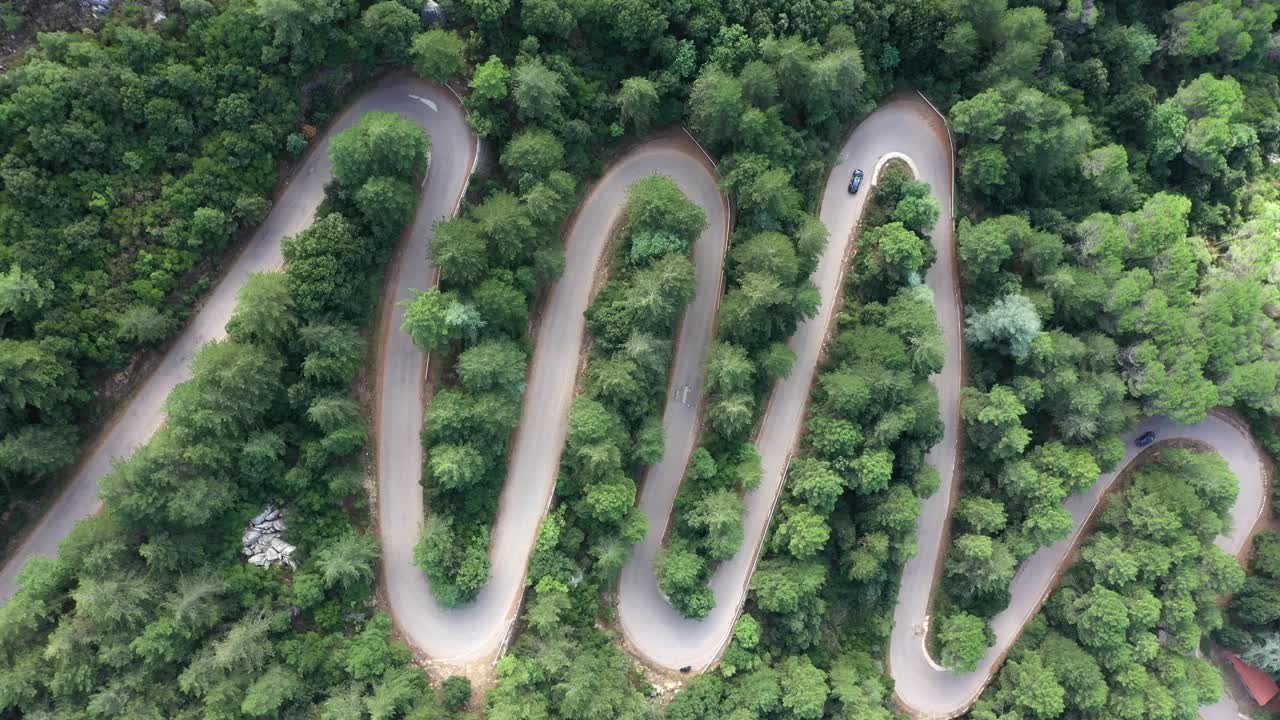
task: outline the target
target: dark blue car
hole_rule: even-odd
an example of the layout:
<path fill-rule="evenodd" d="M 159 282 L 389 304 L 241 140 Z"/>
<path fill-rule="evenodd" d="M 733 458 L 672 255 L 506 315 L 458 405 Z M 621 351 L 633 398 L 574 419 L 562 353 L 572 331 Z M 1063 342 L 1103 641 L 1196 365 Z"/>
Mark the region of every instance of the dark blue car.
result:
<path fill-rule="evenodd" d="M 856 169 L 852 175 L 848 188 L 848 192 L 851 194 L 855 194 L 858 190 L 862 182 L 864 175 L 862 169 Z"/>
<path fill-rule="evenodd" d="M 1136 446 L 1140 448 L 1144 448 L 1151 444 L 1155 440 L 1156 436 L 1155 431 L 1148 431 L 1139 436 L 1136 441 Z"/>

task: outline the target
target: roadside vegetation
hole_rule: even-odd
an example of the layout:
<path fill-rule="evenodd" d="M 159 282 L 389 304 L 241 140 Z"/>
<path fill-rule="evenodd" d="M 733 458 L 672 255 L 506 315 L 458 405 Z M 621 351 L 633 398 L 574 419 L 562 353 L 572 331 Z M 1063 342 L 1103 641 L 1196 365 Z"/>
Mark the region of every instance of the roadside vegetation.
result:
<path fill-rule="evenodd" d="M 695 451 L 676 501 L 671 535 L 656 563 L 659 586 L 685 616 L 703 618 L 716 604 L 707 583 L 717 564 L 734 556 L 743 543 L 741 495 L 760 482 L 759 457 L 751 439 L 772 383 L 788 374 L 795 359 L 785 342 L 801 322 L 815 315 L 820 299 L 809 277 L 828 241 L 825 227 L 807 208 L 806 194 L 815 196 L 822 170 L 809 164 L 810 152 L 832 141 L 854 114 L 868 107 L 862 58 L 851 35 L 837 28 L 823 45 L 790 36 L 711 49 L 719 61 L 703 66 L 688 93 L 688 123 L 720 161 L 722 183 L 735 207 L 736 223 L 726 264 L 727 290 L 717 317 L 717 337 L 707 361 L 707 403 L 704 444 Z M 730 40 L 730 27 L 717 35 L 717 42 Z M 812 84 L 785 82 L 787 78 L 803 78 Z"/>
<path fill-rule="evenodd" d="M 424 32 L 416 3 L 327 0 L 184 0 L 161 27 L 124 2 L 96 35 L 50 34 L 0 80 L 0 478 L 5 503 L 47 483 L 74 461 L 98 380 L 177 331 L 239 233 L 266 217 L 278 156 L 306 152 L 309 134 L 375 66 L 403 65 L 432 80 L 463 76 L 469 122 L 496 152 L 497 173 L 472 185 L 462 216 L 438 226 L 432 253 L 441 281 L 409 304 L 403 329 L 436 358 L 440 384 L 424 422 L 426 527 L 416 554 L 443 605 L 465 603 L 488 579 L 487 543 L 530 356 L 530 312 L 563 268 L 559 233 L 579 194 L 623 139 L 683 121 L 716 158 L 737 218 L 711 361 L 705 443 L 693 454 L 658 580 L 686 615 L 706 614 L 711 569 L 742 546 L 740 496 L 757 478 L 750 438 L 771 383 L 791 370 L 785 341 L 820 301 L 808 277 L 828 238 L 812 210 L 847 125 L 900 85 L 921 86 L 948 115 L 958 145 L 958 250 L 968 312 L 964 476 L 938 608 L 941 660 L 959 672 L 975 667 L 1019 562 L 1071 528 L 1062 503 L 1122 457 L 1119 433 L 1150 412 L 1193 423 L 1219 404 L 1239 408 L 1271 450 L 1279 449 L 1275 326 L 1280 109 L 1274 0 L 1097 3 L 916 0 L 675 2 L 450 0 L 449 28 Z M 350 393 L 384 264 L 413 208 L 429 145 L 415 127 L 374 114 L 332 145 L 336 181 L 314 225 L 285 244 L 288 273 L 259 275 L 246 285 L 226 340 L 207 347 L 169 403 L 166 429 L 103 481 L 104 514 L 83 521 L 55 558 L 30 563 L 17 596 L 0 609 L 0 715 L 65 718 L 441 718 L 466 708 L 469 686 L 453 678 L 437 697 L 371 604 L 377 550 L 362 503 L 364 419 Z M 628 219 L 610 280 L 587 317 L 594 341 L 583 396 L 575 406 L 556 499 L 534 547 L 520 627 L 482 710 L 495 720 L 671 717 L 675 720 L 887 720 L 898 717 L 883 660 L 901 563 L 911 555 L 919 501 L 937 486 L 923 455 L 942 435 L 930 374 L 941 366 L 942 342 L 922 276 L 932 261 L 930 189 L 890 169 L 862 230 L 837 325 L 744 613 L 719 666 L 692 680 L 664 710 L 611 631 L 613 579 L 642 528 L 633 509 L 635 471 L 653 457 L 673 325 L 687 299 L 687 246 L 698 234 L 686 201 L 657 179 L 638 188 L 628 212 L 650 192 L 659 211 Z M 1165 449 L 1111 500 L 1075 564 L 969 716 L 976 718 L 1188 718 L 1220 688 L 1213 667 L 1187 655 L 1208 631 L 1236 649 L 1264 648 L 1277 625 L 1269 535 L 1258 538 L 1250 580 L 1214 547 L 1236 484 L 1217 457 Z M 243 522 L 269 503 L 285 505 L 303 565 L 294 573 L 248 567 L 237 557 Z M 1236 589 L 1227 627 L 1215 598 Z"/>
<path fill-rule="evenodd" d="M 1162 449 L 1134 473 L 1124 489 L 1109 498 L 1095 530 L 1037 618 L 1027 626 L 997 676 L 969 715 L 972 719 L 1085 717 L 1132 718 L 1198 718 L 1198 706 L 1218 700 L 1223 685 L 1217 670 L 1204 659 L 1193 655 L 1204 633 L 1223 627 L 1224 613 L 1217 603 L 1219 596 L 1239 590 L 1245 574 L 1236 561 L 1214 545 L 1214 538 L 1228 528 L 1238 483 L 1219 456 L 1182 449 Z M 985 645 L 975 634 L 966 639 L 957 632 L 943 647 L 958 665 L 985 652 Z"/>
<path fill-rule="evenodd" d="M 24 717 L 235 718 L 314 716 L 327 717 L 439 717 L 443 710 L 404 646 L 393 639 L 390 618 L 370 607 L 379 546 L 368 525 L 362 459 L 367 433 L 363 412 L 349 389 L 367 353 L 363 333 L 379 294 L 383 269 L 414 209 L 417 183 L 427 170 L 428 138 L 414 125 L 394 115 L 372 113 L 333 140 L 329 151 L 336 177 L 317 221 L 283 245 L 289 272 L 256 274 L 242 287 L 226 340 L 206 345 L 193 360 L 193 378 L 175 389 L 166 406 L 167 422 L 151 441 L 101 481 L 105 513 L 85 519 L 63 543 L 57 559 L 33 559 L 20 576 L 21 591 L 0 609 L 0 709 Z M 288 540 L 299 547 L 303 563 L 297 572 L 253 567 L 240 558 L 240 536 L 247 520 L 269 504 L 288 508 Z"/>
<path fill-rule="evenodd" d="M 1253 539 L 1247 569 L 1248 575 L 1230 599 L 1226 624 L 1214 633 L 1214 639 L 1224 647 L 1237 653 L 1243 661 L 1275 677 L 1280 677 L 1280 532 L 1269 528 L 1257 534 Z"/>
<path fill-rule="evenodd" d="M 163 345 L 181 326 L 217 274 L 221 259 L 241 233 L 267 216 L 279 155 L 307 147 L 298 120 L 321 124 L 332 115 L 342 78 L 335 76 L 301 96 L 302 78 L 318 67 L 354 61 L 359 55 L 350 39 L 359 27 L 334 15 L 303 38 L 288 41 L 272 36 L 278 21 L 255 11 L 253 2 L 236 1 L 220 13 L 185 12 L 164 33 L 149 29 L 150 19 L 123 10 L 94 37 L 62 32 L 41 34 L 24 61 L 0 78 L 0 151 L 3 155 L 3 227 L 0 231 L 0 439 L 0 504 L 36 496 L 76 459 L 84 429 L 91 429 L 109 403 L 94 403 L 96 391 L 107 389 L 115 399 L 124 389 L 104 382 L 121 371 L 132 382 L 137 352 Z"/>
<path fill-rule="evenodd" d="M 1190 425 L 1219 405 L 1238 406 L 1268 434 L 1277 386 L 1276 325 L 1266 309 L 1277 288 L 1257 260 L 1274 252 L 1274 236 L 1263 240 L 1255 230 L 1274 214 L 1273 202 L 1248 190 L 1263 186 L 1264 153 L 1275 152 L 1277 135 L 1266 111 L 1279 98 L 1273 77 L 1258 73 L 1272 61 L 1262 48 L 1190 54 L 1176 41 L 1191 32 L 1227 32 L 1209 21 L 1209 3 L 1186 3 L 1168 15 L 1165 50 L 1150 30 L 1161 18 L 1133 7 L 1128 24 L 1109 16 L 1079 19 L 1096 24 L 1097 44 L 1065 38 L 1060 42 L 1071 67 L 1096 67 L 1108 81 L 1078 109 L 1033 84 L 999 84 L 954 104 L 949 115 L 961 142 L 959 180 L 967 201 L 984 212 L 960 221 L 957 239 L 966 306 L 969 375 L 962 406 L 967 437 L 962 497 L 955 509 L 954 535 L 945 568 L 940 629 L 973 628 L 1006 606 L 1008 587 L 1020 563 L 1039 548 L 1066 537 L 1073 526 L 1062 500 L 1089 487 L 1124 456 L 1120 434 L 1143 415 L 1165 415 Z M 1031 9 L 1008 10 L 1006 23 L 1030 26 Z M 946 653 L 963 670 L 977 660 L 972 653 Z M 1159 60 L 1167 65 L 1143 74 L 1141 68 Z M 1068 74 L 1083 92 L 1096 87 Z M 1138 96 L 1145 118 L 1132 114 Z"/>

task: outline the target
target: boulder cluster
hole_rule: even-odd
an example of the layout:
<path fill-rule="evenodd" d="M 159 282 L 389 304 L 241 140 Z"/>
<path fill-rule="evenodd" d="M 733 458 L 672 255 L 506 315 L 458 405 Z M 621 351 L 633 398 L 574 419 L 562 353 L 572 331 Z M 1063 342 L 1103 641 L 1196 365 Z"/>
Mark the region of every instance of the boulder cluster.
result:
<path fill-rule="evenodd" d="M 243 553 L 247 556 L 250 564 L 262 567 L 277 565 L 286 565 L 291 569 L 296 569 L 296 564 L 291 557 L 296 547 L 284 541 L 283 534 L 286 527 L 282 510 L 269 506 L 250 521 L 249 526 L 242 538 Z"/>

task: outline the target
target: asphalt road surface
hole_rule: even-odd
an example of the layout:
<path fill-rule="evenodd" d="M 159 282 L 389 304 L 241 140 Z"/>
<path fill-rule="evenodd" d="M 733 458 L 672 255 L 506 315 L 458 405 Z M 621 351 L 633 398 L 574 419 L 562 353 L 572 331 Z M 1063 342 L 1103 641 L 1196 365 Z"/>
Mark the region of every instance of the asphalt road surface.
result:
<path fill-rule="evenodd" d="M 200 346 L 223 337 L 240 288 L 251 273 L 278 270 L 282 267 L 281 241 L 309 226 L 331 176 L 327 150 L 329 138 L 370 111 L 395 111 L 414 121 L 432 134 L 432 161 L 419 209 L 394 282 L 397 287 L 425 287 L 431 282 L 425 256 L 433 221 L 453 212 L 460 189 L 468 176 L 475 140 L 452 93 L 445 88 L 399 75 L 383 80 L 358 97 L 333 123 L 277 199 L 271 212 L 205 300 L 204 304 L 149 377 L 140 384 L 132 398 L 122 406 L 83 459 L 64 491 L 0 571 L 0 600 L 7 600 L 15 591 L 18 572 L 27 559 L 37 555 L 54 555 L 60 542 L 81 518 L 97 512 L 101 505 L 97 495 L 98 480 L 109 472 L 114 462 L 125 458 L 149 439 L 164 421 L 164 401 L 175 386 L 191 377 L 190 362 Z"/>
<path fill-rule="evenodd" d="M 1262 458 L 1247 431 L 1231 419 L 1215 414 L 1195 426 L 1183 426 L 1165 418 L 1148 418 L 1124 436 L 1127 450 L 1125 458 L 1115 471 L 1105 474 L 1086 492 L 1068 499 L 1066 505 L 1076 522 L 1071 536 L 1037 552 L 1019 567 L 1010 589 L 1011 604 L 991 620 L 996 640 L 974 673 L 952 674 L 933 664 L 924 650 L 922 629 L 933 576 L 931 567 L 909 577 L 904 573 L 890 646 L 889 664 L 900 701 L 920 717 L 946 718 L 960 714 L 974 702 L 997 669 L 1024 625 L 1031 619 L 1052 590 L 1059 570 L 1081 539 L 1083 525 L 1119 473 L 1142 454 L 1133 443 L 1139 435 L 1149 430 L 1155 432 L 1159 440 L 1186 439 L 1202 442 L 1223 456 L 1240 483 L 1239 494 L 1232 510 L 1232 527 L 1228 534 L 1216 538 L 1216 544 L 1233 557 L 1244 548 L 1262 512 L 1266 489 Z M 1217 718 L 1227 707 L 1228 700 L 1202 709 L 1202 717 Z M 936 495 L 928 502 L 937 502 L 941 495 Z"/>
<path fill-rule="evenodd" d="M 638 146 L 614 163 L 580 206 L 566 237 L 566 268 L 545 302 L 524 399 L 521 418 L 512 446 L 490 547 L 491 577 L 474 600 L 457 609 L 445 609 L 432 600 L 427 579 L 410 564 L 422 517 L 420 478 L 421 454 L 416 448 L 422 419 L 399 408 L 410 391 L 384 368 L 379 454 L 382 525 L 387 589 L 396 623 L 408 639 L 436 664 L 459 672 L 492 660 L 501 652 L 522 597 L 528 560 L 542 518 L 550 502 L 566 434 L 585 331 L 584 313 L 589 305 L 602 254 L 626 203 L 628 189 L 634 182 L 658 173 L 672 177 L 706 213 L 709 227 L 694 248 L 699 284 L 697 298 L 686 314 L 681 333 L 691 334 L 683 346 L 674 383 L 697 381 L 701 357 L 691 357 L 710 334 L 725 242 L 726 208 L 701 152 L 691 143 L 676 139 L 660 139 Z"/>
<path fill-rule="evenodd" d="M 832 172 L 824 194 L 821 217 L 831 236 L 812 278 L 823 298 L 817 316 L 801 325 L 788 344 L 798 357 L 789 376 L 773 387 L 756 441 L 765 471 L 759 488 L 746 494 L 745 543 L 736 555 L 719 566 L 710 581 L 717 605 L 707 617 L 698 621 L 685 619 L 660 594 L 652 577 L 637 576 L 651 565 L 657 537 L 667 521 L 670 505 L 684 467 L 682 460 L 650 471 L 641 503 L 651 521 L 650 534 L 623 575 L 619 605 L 621 624 L 630 648 L 650 662 L 672 670 L 688 665 L 701 671 L 716 661 L 728 640 L 744 601 L 746 588 L 772 514 L 788 461 L 799 435 L 811 385 L 841 283 L 850 236 L 863 208 L 869 185 L 852 197 L 847 191 L 848 179 L 856 167 L 870 174 L 880 159 L 892 152 L 909 153 L 935 191 L 950 188 L 950 156 L 944 127 L 922 99 L 899 99 L 884 104 L 856 127 L 842 150 L 840 162 Z M 949 234 L 937 240 L 939 259 L 926 281 L 940 298 L 955 298 L 954 254 Z M 946 369 L 959 376 L 958 304 L 954 302 L 939 302 L 949 345 Z M 958 386 L 942 402 L 943 414 L 957 415 Z M 950 194 L 944 196 L 939 228 L 951 228 Z M 936 454 L 947 459 L 954 456 L 954 442 L 942 442 L 953 450 Z M 947 440 L 954 440 L 956 421 L 947 425 Z"/>
<path fill-rule="evenodd" d="M 928 606 L 945 539 L 943 535 L 957 478 L 955 468 L 960 427 L 959 398 L 963 380 L 961 324 L 964 312 L 957 289 L 957 268 L 953 235 L 952 152 L 944 125 L 922 99 L 901 97 L 880 107 L 855 128 L 845 145 L 824 193 L 821 217 L 831 237 L 812 279 L 823 297 L 818 316 L 802 325 L 789 344 L 798 356 L 790 376 L 773 388 L 757 440 L 766 472 L 760 487 L 747 495 L 746 543 L 736 556 L 719 567 L 711 580 L 717 603 L 710 616 L 700 621 L 686 620 L 659 594 L 650 569 L 682 475 L 692 437 L 673 455 L 671 415 L 683 420 L 685 413 L 668 401 L 668 456 L 650 472 L 640 502 L 650 521 L 650 533 L 623 573 L 619 603 L 619 621 L 630 648 L 651 663 L 673 670 L 688 665 L 702 671 L 715 662 L 732 634 L 791 453 L 799 435 L 810 388 L 842 278 L 850 234 L 861 215 L 867 192 L 849 196 L 846 185 L 854 168 L 871 173 L 890 153 L 904 155 L 920 178 L 931 185 L 943 208 L 931 238 L 938 256 L 927 275 L 947 348 L 943 371 L 931 379 L 938 389 L 945 437 L 927 456 L 941 476 L 939 491 L 924 502 L 916 536 L 920 552 L 904 567 L 890 646 L 889 665 L 899 701 L 918 718 L 944 718 L 962 714 L 982 692 L 1025 623 L 1031 619 L 1052 588 L 1058 572 L 1080 538 L 1083 524 L 1118 472 L 1140 455 L 1132 441 L 1150 429 L 1162 440 L 1178 438 L 1198 440 L 1222 454 L 1241 483 L 1230 534 L 1217 539 L 1217 544 L 1233 556 L 1243 549 L 1262 511 L 1266 486 L 1261 455 L 1246 431 L 1224 416 L 1215 415 L 1190 428 L 1159 418 L 1147 419 L 1125 436 L 1127 455 L 1116 472 L 1103 475 L 1089 491 L 1066 501 L 1076 523 L 1072 536 L 1031 556 L 1020 568 L 1011 587 L 1012 604 L 992 620 L 997 639 L 976 673 L 952 674 L 934 664 L 925 651 L 923 631 L 928 619 Z M 1201 709 L 1206 720 L 1228 720 L 1236 712 L 1228 699 Z"/>
<path fill-rule="evenodd" d="M 676 181 L 687 196 L 704 209 L 708 222 L 693 251 L 698 283 L 697 292 L 679 328 L 668 394 L 663 417 L 665 450 L 662 460 L 647 471 L 639 494 L 639 506 L 648 521 L 648 534 L 634 550 L 621 574 L 619 596 L 619 622 L 632 647 L 658 658 L 681 651 L 688 638 L 681 634 L 685 622 L 657 589 L 654 565 L 688 461 L 700 437 L 699 427 L 704 403 L 704 367 L 715 328 L 715 317 L 722 291 L 723 265 L 728 236 L 727 200 L 721 195 L 713 170 L 707 161 L 690 156 L 662 169 Z"/>
<path fill-rule="evenodd" d="M 923 635 L 954 484 L 962 378 L 960 322 L 963 314 L 957 292 L 951 199 L 952 153 L 942 123 L 920 99 L 900 98 L 882 105 L 853 130 L 829 179 L 820 215 L 831 236 L 813 278 L 823 297 L 817 316 L 802 324 L 789 343 L 798 357 L 791 374 L 772 389 L 757 441 L 765 465 L 762 484 L 746 496 L 745 544 L 735 557 L 719 566 L 711 581 L 718 606 L 702 621 L 685 620 L 660 596 L 651 567 L 697 432 L 705 356 L 715 323 L 728 211 L 704 160 L 692 144 L 668 138 L 640 145 L 614 164 L 579 209 L 566 241 L 566 269 L 546 304 L 493 536 L 491 579 L 474 602 L 451 611 L 433 602 L 425 577 L 411 563 L 423 515 L 420 475 L 424 357 L 398 329 L 403 311 L 389 303 L 381 336 L 378 421 L 379 514 L 384 580 L 392 613 L 408 641 L 436 662 L 453 665 L 492 660 L 502 649 L 521 597 L 528 556 L 554 487 L 584 334 L 583 313 L 588 306 L 599 260 L 632 183 L 653 174 L 668 174 L 707 212 L 708 226 L 694 249 L 699 288 L 682 324 L 664 420 L 668 454 L 647 476 L 640 500 L 651 530 L 623 572 L 619 620 L 631 648 L 653 663 L 673 669 L 688 665 L 702 670 L 716 661 L 731 634 L 796 441 L 843 272 L 850 237 L 868 194 L 847 195 L 848 178 L 855 167 L 870 172 L 888 153 L 903 153 L 943 203 L 933 238 L 938 257 L 927 276 L 948 348 L 942 373 L 932 378 L 939 391 L 945 438 L 928 456 L 941 475 L 940 490 L 924 503 L 917 536 L 920 553 L 904 567 L 888 660 L 899 701 L 919 717 L 951 717 L 966 711 L 988 682 L 1023 625 L 1035 614 L 1115 473 L 1104 474 L 1090 491 L 1066 502 L 1077 524 L 1071 537 L 1038 552 L 1022 565 L 1013 581 L 1010 606 L 992 620 L 997 639 L 976 672 L 956 676 L 936 666 L 924 650 Z M 332 124 L 187 328 L 86 455 L 67 487 L 0 572 L 0 601 L 13 595 L 21 564 L 34 555 L 51 555 L 79 519 L 98 511 L 97 482 L 112 466 L 150 438 L 163 422 L 163 401 L 175 386 L 190 377 L 190 361 L 201 345 L 222 338 L 238 292 L 250 273 L 281 268 L 281 241 L 310 225 L 330 176 L 327 140 L 369 111 L 397 111 L 432 134 L 432 164 L 413 225 L 400 250 L 386 293 L 397 302 L 433 282 L 427 251 L 435 222 L 453 216 L 475 159 L 476 142 L 454 97 L 446 88 L 395 75 L 366 91 Z M 1139 456 L 1132 439 L 1150 429 L 1162 440 L 1184 438 L 1200 441 L 1222 454 L 1241 483 L 1230 533 L 1216 540 L 1231 555 L 1244 548 L 1261 513 L 1266 487 L 1261 456 L 1245 429 L 1217 414 L 1190 428 L 1162 418 L 1147 419 L 1124 438 L 1129 449 L 1121 469 Z M 1202 709 L 1204 718 L 1227 718 L 1235 710 L 1225 701 Z"/>

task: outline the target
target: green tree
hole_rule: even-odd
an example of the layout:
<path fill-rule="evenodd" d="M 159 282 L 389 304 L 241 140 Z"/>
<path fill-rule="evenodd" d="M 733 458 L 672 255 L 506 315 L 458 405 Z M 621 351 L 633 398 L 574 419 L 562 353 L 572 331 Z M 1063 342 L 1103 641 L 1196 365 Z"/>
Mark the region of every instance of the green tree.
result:
<path fill-rule="evenodd" d="M 551 132 L 539 129 L 524 130 L 511 139 L 501 157 L 503 168 L 513 175 L 522 188 L 531 188 L 553 172 L 564 168 L 564 146 Z"/>
<path fill-rule="evenodd" d="M 385 0 L 368 7 L 361 16 L 361 36 L 376 53 L 379 58 L 394 63 L 406 63 L 409 59 L 410 45 L 421 24 L 419 17 L 415 12 L 395 0 Z"/>
<path fill-rule="evenodd" d="M 1192 58 L 1212 58 L 1224 61 L 1238 61 L 1265 48 L 1277 16 L 1277 8 L 1268 4 L 1253 5 L 1239 0 L 1228 0 L 1224 2 L 1208 2 L 1204 0 L 1189 0 L 1174 7 L 1169 14 L 1168 50 L 1171 55 Z"/>
<path fill-rule="evenodd" d="M 464 67 L 464 43 L 456 33 L 437 27 L 415 36 L 409 51 L 416 71 L 422 77 L 442 83 L 448 80 L 461 75 Z"/>
<path fill-rule="evenodd" d="M 780 668 L 782 679 L 782 705 L 790 718 L 816 720 L 822 716 L 828 694 L 827 675 L 820 669 L 814 666 L 807 655 L 789 657 L 782 661 Z"/>
<path fill-rule="evenodd" d="M 546 67 L 540 60 L 534 59 L 517 64 L 514 75 L 515 90 L 513 94 L 519 117 L 526 122 L 549 122 L 559 117 L 562 103 L 568 95 L 563 79 L 560 74 Z"/>
<path fill-rule="evenodd" d="M 733 138 L 738 122 L 746 109 L 741 83 L 735 78 L 715 66 L 706 66 L 692 87 L 689 102 L 690 124 L 704 141 L 714 147 L 719 147 Z"/>
<path fill-rule="evenodd" d="M 772 541 L 775 548 L 784 549 L 796 559 L 808 559 L 820 552 L 826 545 L 831 535 L 831 529 L 825 517 L 820 515 L 807 505 L 793 505 L 784 503 L 780 509 L 781 519 L 773 536 Z"/>
<path fill-rule="evenodd" d="M 1117 648 L 1124 644 L 1130 621 L 1125 599 L 1114 591 L 1097 584 L 1074 603 L 1077 632 L 1081 643 L 1088 647 L 1102 649 Z"/>
<path fill-rule="evenodd" d="M 924 187 L 924 194 L 917 194 L 913 192 L 900 200 L 894 210 L 893 219 L 915 233 L 923 234 L 932 230 L 937 221 L 941 211 L 940 205 L 937 199 L 929 193 L 929 185 L 921 183 Z"/>
<path fill-rule="evenodd" d="M 967 496 L 960 499 L 957 504 L 955 514 L 966 530 L 973 533 L 991 535 L 997 533 L 1005 528 L 1007 521 L 1005 508 L 998 500 L 987 498 L 971 496 Z"/>
<path fill-rule="evenodd" d="M 292 339 L 298 327 L 298 320 L 294 311 L 293 299 L 290 294 L 286 273 L 255 273 L 250 275 L 238 293 L 236 309 L 227 325 L 228 334 L 236 341 L 262 344 L 268 347 L 281 348 L 286 347 L 286 340 Z"/>
<path fill-rule="evenodd" d="M 1039 653 L 1025 653 L 1020 660 L 1011 660 L 1002 674 L 1001 685 L 1006 688 L 1012 707 L 1020 716 L 1048 720 L 1059 717 L 1065 708 L 1064 698 L 1065 694 L 1051 668 L 1045 668 Z"/>
<path fill-rule="evenodd" d="M 337 585 L 347 588 L 357 583 L 371 581 L 375 570 L 374 565 L 380 553 L 377 540 L 372 535 L 349 532 L 318 552 L 315 561 L 326 587 L 331 588 Z"/>
<path fill-rule="evenodd" d="M 15 319 L 21 321 L 28 319 L 47 304 L 52 290 L 52 283 L 42 281 L 31 273 L 25 273 L 19 265 L 12 264 L 8 272 L 0 273 L 0 316 L 9 316 L 0 318 L 0 327 Z"/>
<path fill-rule="evenodd" d="M 972 672 L 976 670 L 989 644 L 989 633 L 985 620 L 967 613 L 960 612 L 942 617 L 938 631 L 938 642 L 941 647 L 941 663 L 954 672 Z"/>
<path fill-rule="evenodd" d="M 705 214 L 701 207 L 689 200 L 671 178 L 660 175 L 653 175 L 636 182 L 628 189 L 628 199 L 625 213 L 626 231 L 631 234 L 640 233 L 663 233 L 672 235 L 691 243 L 700 235 L 706 225 Z"/>
<path fill-rule="evenodd" d="M 789 492 L 805 500 L 814 510 L 822 515 L 829 515 L 835 508 L 836 503 L 846 487 L 843 478 L 833 470 L 828 462 L 811 458 L 798 457 L 793 460 L 788 468 L 787 485 Z"/>
<path fill-rule="evenodd" d="M 118 335 L 125 340 L 140 344 L 149 344 L 157 342 L 169 336 L 175 325 L 174 321 L 149 304 L 137 303 L 128 307 L 116 320 Z"/>
<path fill-rule="evenodd" d="M 908 229 L 899 221 L 865 230 L 857 259 L 856 282 L 869 294 L 880 288 L 880 294 L 905 284 L 908 279 L 922 270 L 927 258 L 932 259 L 932 249 L 920 236 Z"/>
<path fill-rule="evenodd" d="M 511 5 L 511 0 L 465 0 L 462 4 L 468 14 L 481 24 L 493 25 L 499 22 L 509 10 Z"/>
<path fill-rule="evenodd" d="M 674 546 L 665 548 L 659 552 L 655 561 L 655 573 L 660 590 L 669 597 L 680 612 L 687 617 L 698 619 L 705 616 L 712 608 L 714 600 L 703 585 L 706 568 L 705 561 L 695 552 L 686 548 Z"/>
<path fill-rule="evenodd" d="M 511 74 L 500 58 L 492 54 L 485 62 L 477 66 L 470 83 L 473 95 L 479 102 L 492 104 L 506 99 L 510 91 Z"/>
<path fill-rule="evenodd" d="M 483 320 L 472 306 L 464 305 L 454 293 L 433 289 L 418 293 L 413 299 L 403 304 L 405 311 L 401 329 L 412 337 L 418 347 L 428 352 L 445 350 L 450 342 L 475 333 L 483 324 Z"/>
<path fill-rule="evenodd" d="M 450 710 L 456 712 L 464 709 L 470 704 L 472 693 L 472 688 L 470 680 L 464 676 L 453 675 L 444 681 L 441 688 L 445 706 Z"/>
<path fill-rule="evenodd" d="M 370 112 L 363 115 L 357 123 L 331 140 L 328 153 L 333 167 L 333 175 L 342 186 L 349 188 L 360 188 L 370 177 L 381 176 L 400 178 L 420 177 L 426 173 L 430 139 L 418 126 L 394 113 L 382 112 Z"/>
<path fill-rule="evenodd" d="M 292 670 L 282 665 L 272 665 L 251 683 L 245 693 L 240 710 L 251 717 L 263 717 L 276 716 L 282 706 L 300 694 L 303 689 L 302 679 Z"/>
<path fill-rule="evenodd" d="M 561 4 L 552 0 L 525 0 L 521 5 L 521 23 L 531 33 L 554 38 L 564 38 L 569 36 L 576 27 L 577 22 L 573 12 Z"/>
<path fill-rule="evenodd" d="M 341 214 L 333 213 L 317 221 L 297 235 L 284 241 L 283 254 L 289 269 L 285 276 L 289 291 L 298 312 L 304 316 L 317 317 L 350 309 L 359 290 L 357 275 L 348 271 L 352 268 L 362 267 L 367 261 L 367 255 L 354 233 L 351 225 Z"/>
<path fill-rule="evenodd" d="M 1006 592 L 1016 568 L 1016 560 L 1003 543 L 983 535 L 965 534 L 956 539 L 947 557 L 946 572 L 954 593 L 960 598 L 971 599 Z"/>
<path fill-rule="evenodd" d="M 1081 169 L 1084 176 L 1092 185 L 1102 201 L 1109 207 L 1116 210 L 1123 210 L 1129 207 L 1136 189 L 1129 172 L 1127 151 L 1122 145 L 1111 144 L 1092 150 L 1083 157 Z"/>
<path fill-rule="evenodd" d="M 657 116 L 659 104 L 659 95 L 656 87 L 652 81 L 644 77 L 633 77 L 623 80 L 617 98 L 622 123 L 630 125 L 637 134 L 643 134 L 652 124 Z"/>
<path fill-rule="evenodd" d="M 724 489 L 708 493 L 698 500 L 683 516 L 684 521 L 692 527 L 705 533 L 707 553 L 712 560 L 722 561 L 731 558 L 741 546 L 743 539 L 742 517 L 744 506 L 741 497 L 733 490 Z"/>
<path fill-rule="evenodd" d="M 516 343 L 505 340 L 492 340 L 479 343 L 463 352 L 458 359 L 457 369 L 464 387 L 469 391 L 478 393 L 490 390 L 495 390 L 518 396 L 522 394 L 528 359 L 526 350 Z"/>

